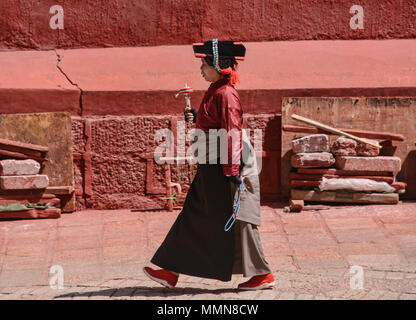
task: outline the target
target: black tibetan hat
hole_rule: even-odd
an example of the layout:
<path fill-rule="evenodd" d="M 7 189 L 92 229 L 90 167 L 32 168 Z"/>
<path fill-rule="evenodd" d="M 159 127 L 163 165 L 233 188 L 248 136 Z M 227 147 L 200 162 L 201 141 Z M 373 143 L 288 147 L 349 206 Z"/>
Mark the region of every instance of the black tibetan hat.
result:
<path fill-rule="evenodd" d="M 213 56 L 214 60 L 219 57 L 224 58 L 233 58 L 233 57 L 237 60 L 244 60 L 246 49 L 242 42 L 226 41 L 218 41 L 218 39 L 214 39 L 201 43 L 194 43 L 193 46 L 195 57 L 199 57 L 202 58 L 208 56 Z"/>

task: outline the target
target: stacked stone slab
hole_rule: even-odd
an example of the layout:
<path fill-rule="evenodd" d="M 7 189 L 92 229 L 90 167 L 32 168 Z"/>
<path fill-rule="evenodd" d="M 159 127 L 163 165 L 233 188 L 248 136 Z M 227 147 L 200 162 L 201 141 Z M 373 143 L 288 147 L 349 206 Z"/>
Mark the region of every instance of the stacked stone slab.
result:
<path fill-rule="evenodd" d="M 39 162 L 32 159 L 5 159 L 0 161 L 0 218 L 59 218 L 61 213 L 60 204 L 60 200 L 53 195 L 42 194 L 41 192 L 49 186 L 49 179 L 47 175 L 40 173 L 41 166 Z M 15 204 L 21 205 L 21 209 L 11 210 Z M 34 204 L 38 208 L 31 208 Z M 41 204 L 45 206 L 38 206 Z"/>
<path fill-rule="evenodd" d="M 56 183 L 57 177 L 49 177 L 41 172 L 44 167 L 46 171 L 51 168 L 44 164 L 46 160 L 52 162 L 56 155 L 47 156 L 50 150 L 48 146 L 29 143 L 21 141 L 11 140 L 0 137 L 0 218 L 56 218 L 60 216 L 62 210 L 67 209 L 72 207 L 71 200 L 75 191 L 73 185 L 56 186 L 58 185 L 49 186 L 50 179 Z M 14 130 L 11 128 L 2 128 L 10 131 Z M 15 211 L 7 212 L 10 208 Z M 23 212 L 17 210 L 22 207 Z M 31 210 L 24 210 L 29 208 L 35 208 Z M 53 170 L 53 174 L 58 174 Z"/>
<path fill-rule="evenodd" d="M 341 136 L 332 144 L 331 148 L 331 152 L 336 156 L 354 156 L 371 157 L 375 157 L 379 155 L 379 148 L 372 145 L 361 142 L 345 137 Z M 375 140 L 366 139 L 373 143 L 379 143 Z"/>
<path fill-rule="evenodd" d="M 351 139 L 343 137 L 340 137 L 332 144 L 331 151 L 336 157 L 335 167 L 342 170 L 355 171 L 366 171 L 373 172 L 375 176 L 380 172 L 391 172 L 395 178 L 401 168 L 401 160 L 399 157 L 387 156 L 379 156 L 379 148 L 362 142 L 357 142 Z M 378 141 L 366 139 L 369 141 L 375 143 Z"/>
<path fill-rule="evenodd" d="M 0 161 L 0 186 L 1 190 L 30 190 L 43 189 L 49 186 L 49 180 L 47 175 L 43 175 L 39 173 L 41 166 L 37 161 L 31 159 L 23 160 L 8 159 Z"/>
<path fill-rule="evenodd" d="M 292 140 L 292 151 L 291 164 L 293 168 L 289 176 L 292 189 L 291 200 L 300 200 L 334 202 L 369 203 L 397 203 L 399 199 L 398 192 L 404 192 L 406 184 L 396 181 L 396 176 L 401 168 L 401 160 L 397 157 L 379 155 L 379 148 L 366 143 L 356 141 L 342 136 L 337 138 L 333 144 L 329 147 L 329 137 L 324 134 L 313 134 Z M 362 184 L 364 189 L 364 184 L 376 181 L 378 186 L 385 186 L 389 191 L 396 190 L 391 194 L 384 194 L 380 193 L 374 194 L 354 189 L 349 196 L 345 197 L 345 190 L 327 191 L 319 191 L 320 187 L 325 190 L 322 186 L 323 179 L 339 179 L 340 186 L 344 185 L 346 181 Z M 377 143 L 376 140 L 366 140 Z M 373 181 L 362 180 L 368 179 Z"/>
<path fill-rule="evenodd" d="M 292 141 L 292 150 L 291 165 L 296 168 L 315 168 L 330 167 L 335 163 L 335 159 L 330 152 L 329 143 L 329 139 L 327 135 L 323 134 L 315 134 L 299 138 Z"/>

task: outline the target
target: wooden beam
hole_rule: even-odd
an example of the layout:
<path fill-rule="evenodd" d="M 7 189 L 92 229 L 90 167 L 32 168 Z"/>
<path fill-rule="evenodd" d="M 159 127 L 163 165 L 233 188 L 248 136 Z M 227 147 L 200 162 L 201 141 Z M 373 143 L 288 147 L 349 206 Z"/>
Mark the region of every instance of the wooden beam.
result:
<path fill-rule="evenodd" d="M 28 150 L 41 152 L 45 152 L 45 153 L 49 151 L 49 148 L 47 147 L 34 144 L 26 143 L 18 141 L 13 141 L 8 139 L 4 139 L 0 138 L 0 148 L 4 148 L 3 147 L 7 148 L 7 146 L 17 147 L 18 148 Z"/>
<path fill-rule="evenodd" d="M 298 173 L 311 174 L 327 174 L 332 175 L 351 176 L 367 176 L 374 175 L 374 172 L 368 171 L 352 171 L 333 168 L 298 168 L 297 171 Z M 387 171 L 383 171 L 385 172 L 377 172 L 377 176 L 392 176 L 392 173 Z"/>
<path fill-rule="evenodd" d="M 54 199 L 55 195 L 54 194 L 40 193 L 35 194 L 28 192 L 19 190 L 19 192 L 14 191 L 6 194 L 1 194 L 0 196 L 0 200 L 24 200 L 26 199 L 30 201 L 34 201 L 42 199 Z"/>
<path fill-rule="evenodd" d="M 317 180 L 290 180 L 290 185 L 294 187 L 319 187 L 321 181 Z M 407 184 L 403 182 L 392 182 L 391 181 L 390 186 L 396 189 L 396 191 L 404 190 L 407 186 Z M 380 182 L 387 182 L 385 181 L 377 181 Z"/>
<path fill-rule="evenodd" d="M 6 150 L 0 149 L 0 155 L 7 156 L 5 157 L 10 157 L 20 159 L 31 159 L 35 160 L 39 162 L 48 161 L 46 158 L 42 158 L 31 155 L 27 155 L 19 152 L 15 152 Z"/>
<path fill-rule="evenodd" d="M 313 190 L 303 190 L 291 189 L 291 199 L 296 200 L 301 200 L 313 202 L 333 202 L 346 203 L 369 204 L 397 204 L 399 201 L 399 195 L 396 193 L 371 193 L 355 192 L 347 193 L 332 191 L 325 191 L 321 192 Z"/>
<path fill-rule="evenodd" d="M 368 175 L 364 176 L 360 175 L 354 176 L 341 175 L 323 174 L 322 175 L 316 174 L 307 174 L 295 173 L 291 172 L 289 175 L 289 179 L 292 180 L 302 180 L 317 181 L 321 181 L 323 177 L 327 178 L 328 179 L 332 179 L 336 178 L 341 179 L 353 178 L 356 179 L 368 179 L 379 182 L 385 182 L 391 184 L 395 181 L 393 177 L 385 176 L 376 176 Z"/>
<path fill-rule="evenodd" d="M 345 132 L 343 131 L 329 126 L 314 120 L 294 114 L 292 114 L 292 118 L 306 123 L 311 124 L 319 128 L 324 130 L 341 136 L 345 136 L 349 138 L 357 141 L 363 143 L 371 145 L 380 149 L 383 147 L 378 144 L 379 143 L 374 143 L 365 139 L 356 136 Z"/>
<path fill-rule="evenodd" d="M 48 218 L 59 218 L 61 215 L 61 209 L 57 208 L 50 208 L 42 210 L 34 209 L 22 211 L 18 211 L 0 212 L 0 219 L 27 219 Z"/>
<path fill-rule="evenodd" d="M 50 204 L 55 206 L 56 207 L 60 207 L 60 199 L 58 198 L 47 199 L 31 198 L 27 197 L 29 198 L 17 200 L 13 199 L 0 199 L 0 204 L 2 205 L 15 203 L 30 204 L 28 203 L 34 204 L 32 203 L 41 204 Z"/>
<path fill-rule="evenodd" d="M 63 195 L 72 194 L 74 191 L 75 190 L 73 186 L 48 186 L 45 190 L 45 192 L 52 194 L 59 195 Z"/>
<path fill-rule="evenodd" d="M 403 141 L 405 140 L 404 136 L 400 134 L 396 134 L 383 132 L 369 131 L 356 129 L 336 128 L 337 129 L 356 136 L 358 137 L 372 139 L 380 140 Z M 314 127 L 310 127 L 290 125 L 283 125 L 282 128 L 283 130 L 288 132 L 303 133 L 317 134 L 321 133 L 328 134 L 335 134 L 335 133 L 330 132 Z"/>

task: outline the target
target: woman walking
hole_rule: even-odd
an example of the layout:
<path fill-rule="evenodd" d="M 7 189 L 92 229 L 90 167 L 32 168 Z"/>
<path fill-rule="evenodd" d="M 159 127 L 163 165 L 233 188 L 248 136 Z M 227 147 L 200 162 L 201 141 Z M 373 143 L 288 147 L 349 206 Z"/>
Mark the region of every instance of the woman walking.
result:
<path fill-rule="evenodd" d="M 241 274 L 245 277 L 252 277 L 247 281 L 238 285 L 239 289 L 253 290 L 271 288 L 275 285 L 274 278 L 264 256 L 257 227 L 260 223 L 260 204 L 259 183 L 255 153 L 242 127 L 243 113 L 238 94 L 233 85 L 239 81 L 236 69 L 237 61 L 244 59 L 246 49 L 241 42 L 212 40 L 204 43 L 193 44 L 194 55 L 201 59 L 201 73 L 205 80 L 211 83 L 197 112 L 194 108 L 185 111 L 186 120 L 195 122 L 196 128 L 205 132 L 209 147 L 206 156 L 210 161 L 199 163 L 197 171 L 188 193 L 182 210 L 163 242 L 150 261 L 162 269 L 156 270 L 146 266 L 143 271 L 152 280 L 172 289 L 176 284 L 180 274 L 227 281 L 231 280 L 232 274 Z M 218 136 L 213 137 L 210 133 L 211 129 L 226 130 L 228 144 L 217 145 Z M 226 145 L 226 156 L 220 159 L 217 152 Z"/>

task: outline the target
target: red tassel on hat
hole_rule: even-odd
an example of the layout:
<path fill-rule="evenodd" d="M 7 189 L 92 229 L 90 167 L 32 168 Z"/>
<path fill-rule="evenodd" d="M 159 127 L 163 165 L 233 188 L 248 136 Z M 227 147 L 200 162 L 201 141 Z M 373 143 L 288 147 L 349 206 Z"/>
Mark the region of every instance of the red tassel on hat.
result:
<path fill-rule="evenodd" d="M 234 85 L 235 84 L 240 83 L 239 75 L 238 75 L 237 71 L 233 70 L 231 67 L 227 67 L 229 68 L 223 69 L 221 70 L 221 74 L 226 75 L 230 74 L 229 83 L 230 85 Z"/>
<path fill-rule="evenodd" d="M 231 85 L 240 83 L 240 79 L 239 78 L 238 72 L 234 70 L 233 69 L 230 76 L 230 80 L 229 82 Z"/>
<path fill-rule="evenodd" d="M 232 69 L 233 68 L 229 67 L 225 69 L 219 69 L 221 70 L 221 74 L 227 75 L 232 73 Z"/>

